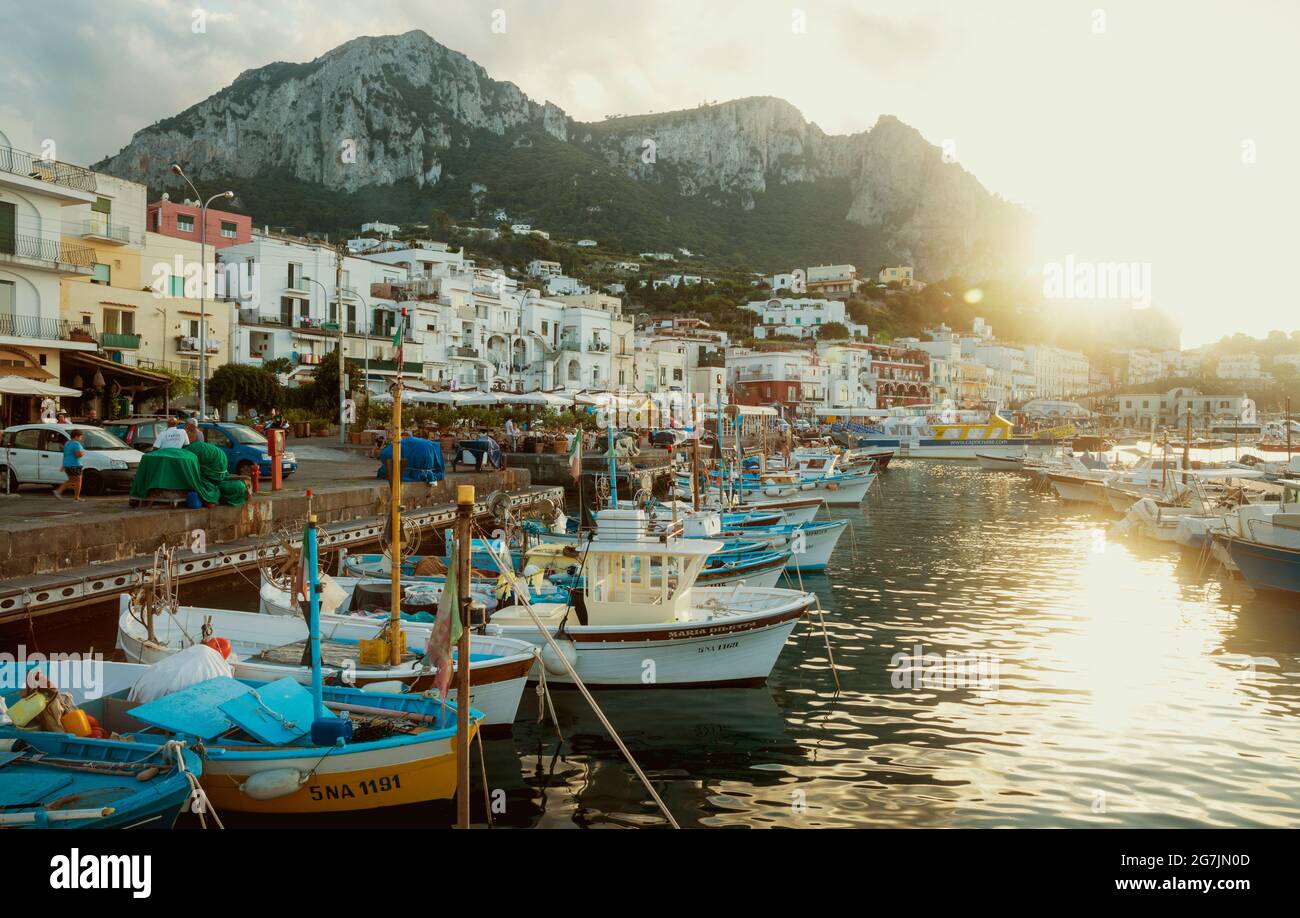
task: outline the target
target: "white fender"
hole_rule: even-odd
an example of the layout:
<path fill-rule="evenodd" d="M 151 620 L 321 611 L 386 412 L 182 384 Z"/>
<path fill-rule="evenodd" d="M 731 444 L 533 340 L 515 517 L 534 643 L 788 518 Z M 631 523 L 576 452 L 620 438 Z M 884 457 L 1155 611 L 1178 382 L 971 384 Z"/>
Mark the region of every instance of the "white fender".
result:
<path fill-rule="evenodd" d="M 290 768 L 279 768 L 256 773 L 247 778 L 240 786 L 241 793 L 255 800 L 270 800 L 279 798 L 295 792 L 306 781 L 306 776 L 296 769 Z"/>
<path fill-rule="evenodd" d="M 549 642 L 542 647 L 542 661 L 548 673 L 558 676 L 569 672 L 560 658 Z M 554 641 L 563 657 L 572 666 L 576 668 L 578 654 L 574 642 L 569 638 L 562 636 L 554 636 Z"/>

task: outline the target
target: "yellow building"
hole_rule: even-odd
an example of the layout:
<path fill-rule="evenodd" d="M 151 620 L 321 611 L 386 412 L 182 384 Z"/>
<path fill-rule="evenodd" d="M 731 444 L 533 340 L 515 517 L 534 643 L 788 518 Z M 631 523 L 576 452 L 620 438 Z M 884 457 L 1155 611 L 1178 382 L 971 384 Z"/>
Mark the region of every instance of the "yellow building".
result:
<path fill-rule="evenodd" d="M 113 377 L 118 387 L 138 396 L 157 386 L 157 378 L 146 371 L 160 367 L 196 380 L 199 374 L 200 304 L 199 300 L 200 246 L 194 242 L 145 231 L 145 186 L 100 174 L 97 178 L 99 200 L 82 224 L 65 225 L 65 234 L 76 233 L 78 242 L 94 250 L 95 264 L 91 276 L 64 276 L 60 283 L 61 316 L 77 327 L 94 327 L 99 349 L 97 357 L 80 361 L 82 389 L 96 373 Z M 206 302 L 208 375 L 228 359 L 231 305 L 209 297 Z M 216 260 L 210 247 L 206 255 L 210 267 Z M 64 370 L 65 384 L 71 385 L 70 373 Z M 104 417 L 107 402 L 96 407 Z"/>
<path fill-rule="evenodd" d="M 976 407 L 988 401 L 990 369 L 985 365 L 972 361 L 965 360 L 955 364 L 953 376 L 953 388 L 958 392 L 958 402 L 961 407 Z"/>

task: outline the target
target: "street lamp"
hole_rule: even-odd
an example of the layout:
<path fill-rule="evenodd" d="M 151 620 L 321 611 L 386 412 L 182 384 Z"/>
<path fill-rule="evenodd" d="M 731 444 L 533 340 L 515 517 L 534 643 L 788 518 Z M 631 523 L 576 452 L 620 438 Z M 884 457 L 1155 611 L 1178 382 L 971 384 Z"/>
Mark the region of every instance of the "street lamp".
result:
<path fill-rule="evenodd" d="M 219 198 L 227 200 L 234 199 L 235 193 L 229 190 L 214 195 L 201 203 L 200 220 L 200 239 L 201 245 L 200 268 L 200 305 L 199 378 L 199 414 L 201 419 L 207 420 L 206 403 L 206 386 L 207 364 L 206 349 L 207 337 L 206 333 L 207 321 L 205 301 L 206 287 L 206 211 L 211 202 Z M 172 172 L 185 181 L 195 195 L 196 200 L 202 201 L 202 197 L 179 164 L 172 164 Z"/>

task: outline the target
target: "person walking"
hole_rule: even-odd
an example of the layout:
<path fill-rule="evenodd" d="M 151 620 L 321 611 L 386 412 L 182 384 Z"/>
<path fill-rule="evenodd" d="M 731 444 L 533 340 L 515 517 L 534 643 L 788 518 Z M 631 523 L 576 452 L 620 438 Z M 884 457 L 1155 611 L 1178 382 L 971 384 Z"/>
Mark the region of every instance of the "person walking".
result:
<path fill-rule="evenodd" d="M 517 452 L 517 430 L 512 416 L 507 416 L 504 426 L 505 435 L 511 452 Z"/>
<path fill-rule="evenodd" d="M 64 482 L 54 489 L 53 494 L 55 498 L 62 500 L 64 490 L 71 487 L 74 500 L 79 502 L 83 500 L 80 495 L 82 480 L 82 460 L 84 456 L 84 450 L 81 443 L 83 430 L 74 427 L 69 433 L 69 438 L 65 443 L 63 449 L 63 468 L 66 478 Z"/>

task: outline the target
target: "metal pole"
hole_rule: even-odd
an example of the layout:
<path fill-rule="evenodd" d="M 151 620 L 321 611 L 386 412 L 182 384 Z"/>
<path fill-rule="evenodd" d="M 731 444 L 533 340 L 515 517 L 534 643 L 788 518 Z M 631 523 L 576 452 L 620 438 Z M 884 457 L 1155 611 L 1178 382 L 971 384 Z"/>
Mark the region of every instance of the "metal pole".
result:
<path fill-rule="evenodd" d="M 457 740 L 456 749 L 458 828 L 466 829 L 470 828 L 470 752 L 469 719 L 471 691 L 471 660 L 469 611 L 472 544 L 471 526 L 474 508 L 475 488 L 471 485 L 462 485 L 457 488 L 456 555 L 454 562 L 457 566 L 457 613 L 460 617 L 462 629 L 458 646 L 455 672 L 457 685 Z"/>
<path fill-rule="evenodd" d="M 206 373 L 207 369 L 206 350 L 206 328 L 207 324 L 205 300 L 207 282 L 206 267 L 206 211 L 211 199 L 202 204 L 200 215 L 201 225 L 200 230 L 201 252 L 200 290 L 199 391 L 199 414 L 201 420 L 207 420 L 206 403 Z"/>
<path fill-rule="evenodd" d="M 610 507 L 618 510 L 617 479 L 617 466 L 614 451 L 614 427 L 607 408 L 606 413 L 608 452 L 608 460 L 610 479 Z M 611 393 L 611 403 L 614 398 Z"/>
<path fill-rule="evenodd" d="M 390 485 L 390 550 L 392 555 L 390 605 L 390 664 L 397 667 L 401 662 L 399 636 L 401 629 L 401 500 L 402 494 L 401 443 L 402 378 L 399 372 L 396 380 L 392 419 L 392 456 L 389 469 Z"/>
<path fill-rule="evenodd" d="M 339 359 L 339 409 L 338 407 L 340 445 L 345 445 L 347 441 L 346 404 L 346 366 L 344 356 L 344 333 L 345 323 L 343 314 L 342 291 L 342 278 L 344 245 L 340 243 L 336 248 L 336 302 L 338 314 L 339 334 L 338 341 Z"/>

